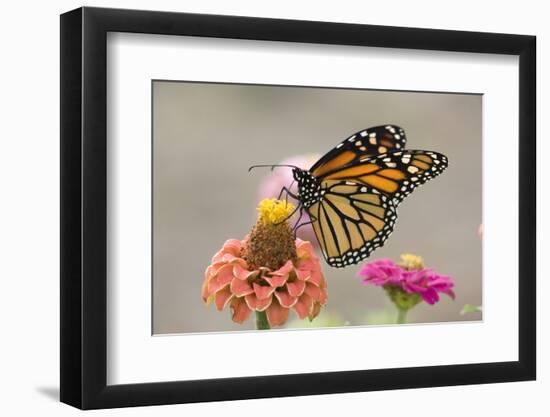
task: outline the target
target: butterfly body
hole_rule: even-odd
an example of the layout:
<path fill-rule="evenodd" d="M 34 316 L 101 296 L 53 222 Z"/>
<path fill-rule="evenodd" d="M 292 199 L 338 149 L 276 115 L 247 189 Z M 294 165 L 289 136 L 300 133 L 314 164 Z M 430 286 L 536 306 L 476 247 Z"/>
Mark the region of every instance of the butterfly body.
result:
<path fill-rule="evenodd" d="M 318 161 L 308 170 L 293 168 L 293 176 L 298 186 L 297 199 L 310 217 L 312 225 L 327 263 L 334 267 L 344 267 L 355 264 L 368 257 L 372 251 L 382 246 L 393 230 L 397 217 L 397 207 L 415 188 L 441 173 L 447 166 L 448 162 L 445 156 L 437 152 L 405 149 L 406 137 L 403 129 L 393 125 L 372 127 L 356 133 L 339 144 Z"/>
<path fill-rule="evenodd" d="M 295 168 L 293 170 L 293 176 L 296 181 L 298 185 L 298 193 L 301 203 L 305 209 L 309 208 L 313 204 L 321 200 L 324 193 L 325 192 L 321 189 L 321 185 L 317 178 L 316 178 L 308 171 Z"/>

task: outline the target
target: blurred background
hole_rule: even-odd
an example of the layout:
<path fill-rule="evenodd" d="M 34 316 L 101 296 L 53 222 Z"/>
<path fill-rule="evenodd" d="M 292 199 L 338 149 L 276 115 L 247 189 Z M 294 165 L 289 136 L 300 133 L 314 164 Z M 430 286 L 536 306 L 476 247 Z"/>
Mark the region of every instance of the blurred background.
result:
<path fill-rule="evenodd" d="M 211 259 L 228 238 L 242 239 L 256 222 L 256 205 L 262 197 L 275 197 L 291 172 L 280 169 L 271 174 L 268 169 L 247 172 L 249 165 L 287 161 L 310 164 L 352 133 L 372 126 L 391 123 L 404 128 L 408 139 L 407 148 L 438 151 L 449 157 L 449 167 L 443 174 L 412 193 L 399 207 L 399 218 L 394 232 L 383 247 L 374 252 L 368 261 L 389 257 L 397 261 L 402 253 L 412 253 L 423 257 L 427 267 L 454 277 L 456 297 L 454 301 L 443 294 L 440 302 L 432 306 L 422 302 L 410 311 L 407 321 L 415 323 L 480 320 L 480 312 L 460 314 L 465 304 L 477 306 L 482 304 L 481 241 L 478 231 L 481 221 L 482 161 L 482 95 L 408 92 L 160 81 L 153 81 L 153 334 L 249 330 L 254 328 L 253 318 L 241 325 L 231 322 L 229 309 L 218 312 L 213 305 L 205 306 L 200 295 L 205 270 Z M 356 275 L 361 265 L 336 270 L 321 262 L 328 285 L 328 303 L 313 323 L 297 320 L 293 311 L 285 328 L 388 324 L 395 321 L 395 309 L 381 288 L 362 285 Z"/>

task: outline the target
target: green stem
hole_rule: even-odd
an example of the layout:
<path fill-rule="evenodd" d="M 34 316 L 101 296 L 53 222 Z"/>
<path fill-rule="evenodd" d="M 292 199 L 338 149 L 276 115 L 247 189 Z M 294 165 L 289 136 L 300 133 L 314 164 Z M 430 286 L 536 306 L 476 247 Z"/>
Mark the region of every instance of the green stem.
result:
<path fill-rule="evenodd" d="M 261 311 L 257 311 L 255 312 L 256 318 L 256 326 L 257 330 L 269 330 L 270 328 L 266 313 L 265 311 L 259 312 Z"/>
<path fill-rule="evenodd" d="M 396 323 L 399 324 L 405 324 L 406 322 L 406 318 L 408 311 L 408 309 L 406 309 L 398 308 L 398 313 Z"/>

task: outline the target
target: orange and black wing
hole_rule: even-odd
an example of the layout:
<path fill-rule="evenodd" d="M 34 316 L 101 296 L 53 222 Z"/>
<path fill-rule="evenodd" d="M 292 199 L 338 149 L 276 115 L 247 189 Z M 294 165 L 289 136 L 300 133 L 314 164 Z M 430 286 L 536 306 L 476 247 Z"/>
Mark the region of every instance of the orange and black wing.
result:
<path fill-rule="evenodd" d="M 393 151 L 404 150 L 406 143 L 406 137 L 403 129 L 394 125 L 382 125 L 360 131 L 350 136 L 326 154 L 308 170 L 315 176 L 319 178 L 325 176 L 334 171 L 356 163 L 361 159 L 378 155 Z"/>
<path fill-rule="evenodd" d="M 447 158 L 438 152 L 416 150 L 406 150 L 360 159 L 357 163 L 331 172 L 323 177 L 320 183 L 322 198 L 306 209 L 312 220 L 312 224 L 327 263 L 334 267 L 343 267 L 357 263 L 369 256 L 371 252 L 382 245 L 392 232 L 397 216 L 397 205 L 418 186 L 440 174 L 448 165 Z"/>
<path fill-rule="evenodd" d="M 418 186 L 435 177 L 448 167 L 448 161 L 446 156 L 436 152 L 417 150 L 406 150 L 362 158 L 358 161 L 337 170 L 333 170 L 321 177 L 321 188 L 325 182 L 338 181 L 347 181 L 370 187 L 379 192 L 391 198 L 396 206 L 400 202 Z"/>
<path fill-rule="evenodd" d="M 329 180 L 322 184 L 323 198 L 306 209 L 312 220 L 312 224 L 324 256 L 329 265 L 340 268 L 355 264 L 368 257 L 373 250 L 382 246 L 393 230 L 397 215 L 395 206 L 390 198 L 382 194 L 372 187 L 347 181 Z"/>

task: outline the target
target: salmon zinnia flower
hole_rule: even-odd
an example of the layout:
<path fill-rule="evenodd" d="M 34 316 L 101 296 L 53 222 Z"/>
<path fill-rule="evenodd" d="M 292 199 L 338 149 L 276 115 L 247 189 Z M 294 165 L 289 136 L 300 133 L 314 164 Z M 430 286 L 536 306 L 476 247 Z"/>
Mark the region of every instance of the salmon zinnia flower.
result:
<path fill-rule="evenodd" d="M 294 208 L 291 204 L 273 199 L 261 201 L 258 208 L 259 218 L 251 233 L 242 240 L 231 239 L 226 241 L 222 249 L 213 256 L 211 265 L 206 269 L 202 292 L 202 298 L 205 303 L 214 302 L 219 312 L 229 305 L 232 313 L 232 320 L 240 324 L 248 319 L 251 313 L 255 312 L 258 329 L 266 329 L 284 324 L 287 320 L 292 308 L 300 319 L 308 318 L 312 320 L 319 314 L 321 306 L 327 302 L 326 282 L 321 270 L 320 261 L 310 243 L 293 237 L 292 231 L 286 220 Z"/>

